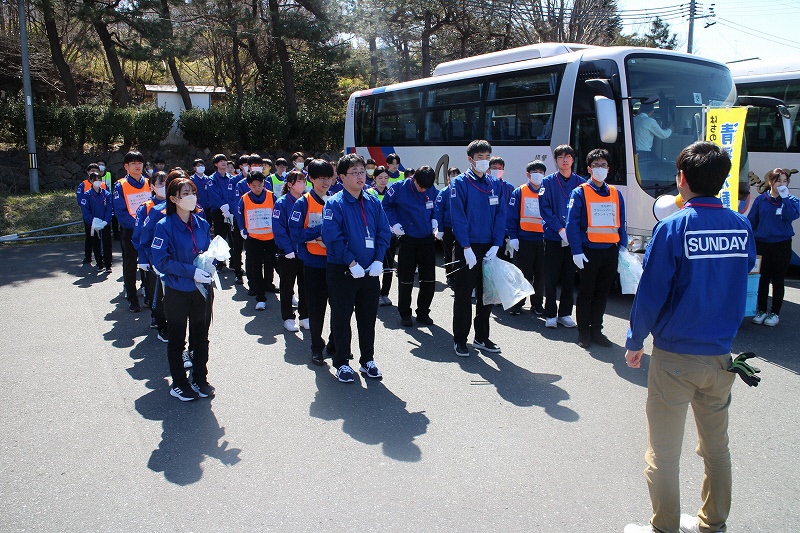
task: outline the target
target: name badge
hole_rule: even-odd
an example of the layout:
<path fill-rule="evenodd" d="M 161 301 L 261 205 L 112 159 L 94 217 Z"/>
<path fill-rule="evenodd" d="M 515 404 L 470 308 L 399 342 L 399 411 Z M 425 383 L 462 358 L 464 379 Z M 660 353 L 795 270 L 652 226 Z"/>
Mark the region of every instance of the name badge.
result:
<path fill-rule="evenodd" d="M 374 239 L 370 237 L 366 237 L 365 242 L 366 248 L 369 249 L 374 249 L 375 245 L 374 243 Z"/>
<path fill-rule="evenodd" d="M 781 206 L 777 208 L 775 213 L 777 216 L 781 216 L 782 214 L 782 206 Z"/>
<path fill-rule="evenodd" d="M 493 194 L 489 197 L 489 205 L 491 206 L 498 205 L 499 203 L 499 197 Z"/>
<path fill-rule="evenodd" d="M 426 209 L 433 209 L 434 205 L 434 202 L 429 200 L 429 201 L 426 202 Z"/>

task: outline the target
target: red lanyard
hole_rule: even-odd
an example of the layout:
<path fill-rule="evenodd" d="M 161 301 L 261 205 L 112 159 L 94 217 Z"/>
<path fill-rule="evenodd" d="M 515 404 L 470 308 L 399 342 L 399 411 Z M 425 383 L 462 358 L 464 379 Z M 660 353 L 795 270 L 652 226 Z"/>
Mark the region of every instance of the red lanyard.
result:
<path fill-rule="evenodd" d="M 711 204 L 694 202 L 690 201 L 685 203 L 683 207 L 700 207 L 719 208 L 723 208 L 724 206 L 720 204 Z"/>
<path fill-rule="evenodd" d="M 370 235 L 367 219 L 364 207 L 363 192 L 359 198 L 362 216 L 364 221 L 366 232 L 367 237 L 371 236 Z"/>
<path fill-rule="evenodd" d="M 193 219 L 190 214 L 189 223 L 183 223 L 185 227 L 189 230 L 191 238 L 193 242 L 193 246 L 192 251 L 193 254 L 199 254 L 200 252 L 199 248 L 197 245 L 194 235 L 192 225 L 193 227 Z"/>
<path fill-rule="evenodd" d="M 564 188 L 562 182 L 563 181 L 562 177 L 563 175 L 559 172 L 558 171 L 558 176 L 556 176 L 556 180 L 559 185 L 561 192 L 565 199 L 569 199 L 569 195 L 565 193 Z M 570 178 L 571 180 L 571 175 Z"/>
<path fill-rule="evenodd" d="M 466 181 L 473 187 L 482 193 L 489 195 L 491 195 L 493 192 L 491 185 L 491 183 L 489 183 L 489 190 L 485 190 L 472 182 L 476 180 L 474 180 L 468 176 L 466 176 Z M 487 181 L 488 183 L 488 178 Z"/>
<path fill-rule="evenodd" d="M 428 200 L 428 198 L 425 192 L 420 193 L 417 189 L 413 182 L 413 180 L 409 180 L 410 182 L 409 186 L 411 187 L 413 192 L 414 192 L 415 197 L 421 201 L 424 205 Z"/>
<path fill-rule="evenodd" d="M 768 190 L 763 194 L 765 195 L 768 202 L 772 205 L 777 207 L 781 206 L 782 202 L 781 198 L 773 199 L 770 194 Z"/>

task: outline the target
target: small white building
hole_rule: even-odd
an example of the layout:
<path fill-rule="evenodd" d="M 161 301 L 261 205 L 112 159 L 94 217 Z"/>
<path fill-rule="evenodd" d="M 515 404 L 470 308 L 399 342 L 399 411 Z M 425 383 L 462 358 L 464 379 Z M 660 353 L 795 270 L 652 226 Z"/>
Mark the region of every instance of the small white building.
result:
<path fill-rule="evenodd" d="M 154 98 L 156 105 L 174 114 L 174 120 L 173 125 L 167 138 L 164 143 L 174 144 L 179 143 L 185 143 L 181 133 L 177 126 L 177 123 L 181 113 L 185 108 L 181 97 L 178 93 L 176 85 L 145 85 L 145 90 L 154 94 Z M 187 86 L 192 104 L 193 108 L 203 109 L 207 109 L 227 91 L 224 87 L 206 86 Z"/>

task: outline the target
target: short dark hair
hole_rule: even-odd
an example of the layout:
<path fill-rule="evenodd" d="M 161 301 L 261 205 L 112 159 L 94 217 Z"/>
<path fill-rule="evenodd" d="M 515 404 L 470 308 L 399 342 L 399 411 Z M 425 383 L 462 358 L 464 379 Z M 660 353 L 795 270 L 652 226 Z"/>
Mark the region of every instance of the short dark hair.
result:
<path fill-rule="evenodd" d="M 351 153 L 343 156 L 338 160 L 337 167 L 337 175 L 346 174 L 349 169 L 357 165 L 365 166 L 364 158 L 356 153 Z"/>
<path fill-rule="evenodd" d="M 226 161 L 227 163 L 228 159 L 227 156 L 223 154 L 216 154 L 213 158 L 213 163 L 215 166 L 218 162 L 222 161 Z"/>
<path fill-rule="evenodd" d="M 298 158 L 303 158 L 304 162 L 305 160 L 306 155 L 302 152 L 296 152 L 292 154 L 290 159 L 293 161 Z"/>
<path fill-rule="evenodd" d="M 554 150 L 554 159 L 562 155 L 571 155 L 574 159 L 575 153 L 574 149 L 570 145 L 566 144 L 562 144 L 557 146 Z"/>
<path fill-rule="evenodd" d="M 526 172 L 530 173 L 539 170 L 546 172 L 546 165 L 542 161 L 537 159 L 530 162 L 526 165 Z"/>
<path fill-rule="evenodd" d="M 467 146 L 467 153 L 468 157 L 472 157 L 478 153 L 487 153 L 491 154 L 492 150 L 491 144 L 485 140 L 474 140 Z"/>
<path fill-rule="evenodd" d="M 413 177 L 415 174 L 415 169 L 413 168 L 409 168 L 404 171 L 404 177 L 407 178 Z"/>
<path fill-rule="evenodd" d="M 388 178 L 388 171 L 386 167 L 384 166 L 377 166 L 374 170 L 373 176 L 373 180 L 378 176 L 383 173 L 386 173 Z"/>
<path fill-rule="evenodd" d="M 460 169 L 457 167 L 450 167 L 447 172 L 449 176 L 451 174 L 460 175 L 461 173 Z"/>
<path fill-rule="evenodd" d="M 654 104 L 650 103 L 641 103 L 638 112 L 639 114 L 644 113 L 648 113 L 648 114 L 654 110 Z"/>
<path fill-rule="evenodd" d="M 365 160 L 365 165 L 369 164 L 376 165 L 375 159 L 369 158 Z"/>
<path fill-rule="evenodd" d="M 418 168 L 413 177 L 414 181 L 422 188 L 430 188 L 434 185 L 435 177 L 435 170 L 431 167 L 427 165 Z"/>
<path fill-rule="evenodd" d="M 190 177 L 186 171 L 180 167 L 176 167 L 176 168 L 172 170 L 168 173 L 165 185 L 165 190 L 168 190 L 170 185 L 173 180 L 180 178 L 185 178 L 189 179 Z"/>
<path fill-rule="evenodd" d="M 289 164 L 288 161 L 284 158 L 280 157 L 282 158 L 278 158 L 275 162 L 275 166 L 287 166 L 288 168 Z"/>
<path fill-rule="evenodd" d="M 720 147 L 712 142 L 704 141 L 698 141 L 683 149 L 677 157 L 676 164 L 677 169 L 683 172 L 691 191 L 702 196 L 717 196 L 731 168 L 731 160 L 727 153 Z"/>
<path fill-rule="evenodd" d="M 100 180 L 101 178 L 99 172 L 91 171 L 93 172 L 89 172 L 88 179 L 91 181 Z"/>
<path fill-rule="evenodd" d="M 198 159 L 200 158 L 193 160 L 192 166 L 195 167 L 199 165 L 201 165 L 205 166 L 205 163 L 203 159 Z"/>
<path fill-rule="evenodd" d="M 253 164 L 262 163 L 263 161 L 262 157 L 260 155 L 256 154 L 252 154 L 248 156 L 241 156 L 246 159 L 246 163 L 251 165 Z"/>
<path fill-rule="evenodd" d="M 399 164 L 401 163 L 400 158 L 396 153 L 392 153 L 386 156 L 386 162 L 387 164 L 391 164 L 395 162 Z"/>
<path fill-rule="evenodd" d="M 127 164 L 133 162 L 139 162 L 144 163 L 145 161 L 144 156 L 140 152 L 136 151 L 128 151 L 124 157 L 123 164 Z"/>
<path fill-rule="evenodd" d="M 172 180 L 168 185 L 166 193 L 166 214 L 168 215 L 176 212 L 176 204 L 171 199 L 171 197 L 179 195 L 183 186 L 188 184 L 194 191 L 194 194 L 197 195 L 197 188 L 190 178 L 180 177 Z M 195 207 L 194 212 L 198 212 L 198 207 Z"/>
<path fill-rule="evenodd" d="M 248 185 L 252 183 L 254 181 L 261 181 L 261 182 L 265 181 L 265 177 L 263 173 L 258 171 L 254 172 L 252 172 L 248 174 L 247 178 L 246 178 Z"/>
<path fill-rule="evenodd" d="M 163 178 L 165 181 L 167 177 L 167 173 L 163 171 L 159 171 L 152 173 L 150 177 L 149 178 L 149 183 L 150 185 L 154 185 L 158 180 L 158 179 Z"/>
<path fill-rule="evenodd" d="M 154 160 L 154 164 L 160 164 L 158 163 L 165 164 L 166 164 L 165 159 L 162 157 L 156 157 Z"/>
<path fill-rule="evenodd" d="M 314 159 L 308 166 L 307 170 L 309 178 L 313 179 L 334 177 L 334 170 L 330 163 L 322 159 Z"/>
<path fill-rule="evenodd" d="M 490 166 L 496 164 L 500 164 L 504 169 L 505 165 L 505 162 L 503 158 L 499 156 L 492 156 L 489 161 L 490 162 Z"/>
<path fill-rule="evenodd" d="M 609 165 L 611 164 L 610 153 L 606 150 L 602 148 L 598 148 L 590 151 L 587 155 L 586 159 L 587 167 L 590 167 L 595 160 L 604 159 Z"/>
<path fill-rule="evenodd" d="M 99 171 L 99 167 L 98 163 L 90 163 L 87 167 L 86 172 L 87 170 L 87 173 L 94 169 L 95 170 Z"/>

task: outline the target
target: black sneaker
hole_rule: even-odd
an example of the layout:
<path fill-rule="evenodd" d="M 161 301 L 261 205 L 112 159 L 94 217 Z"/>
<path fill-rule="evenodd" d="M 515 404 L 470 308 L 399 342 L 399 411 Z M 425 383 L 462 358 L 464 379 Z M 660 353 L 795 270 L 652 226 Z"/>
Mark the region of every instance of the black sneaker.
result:
<path fill-rule="evenodd" d="M 466 343 L 461 343 L 455 342 L 454 345 L 454 350 L 457 356 L 462 357 L 467 357 L 470 355 Z"/>
<path fill-rule="evenodd" d="M 417 315 L 416 320 L 418 324 L 426 325 L 429 326 L 434 324 L 433 318 L 432 320 L 429 315 Z"/>
<path fill-rule="evenodd" d="M 336 352 L 334 344 L 330 342 L 326 345 L 325 350 L 328 356 L 334 356 Z"/>
<path fill-rule="evenodd" d="M 533 310 L 535 314 L 540 316 L 544 314 L 544 309 L 542 305 L 540 304 L 538 304 L 533 306 Z"/>
<path fill-rule="evenodd" d="M 105 270 L 104 266 L 102 264 L 98 264 L 97 267 L 97 272 L 100 273 L 104 272 Z"/>
<path fill-rule="evenodd" d="M 192 358 L 193 354 L 191 351 L 187 350 L 182 353 L 182 357 L 184 369 L 189 369 L 193 367 Z"/>
<path fill-rule="evenodd" d="M 280 289 L 273 284 L 268 286 L 267 285 L 266 291 L 269 292 L 273 293 L 278 294 L 280 293 Z"/>
<path fill-rule="evenodd" d="M 156 329 L 158 328 L 158 324 L 154 316 L 151 316 L 151 322 L 149 327 L 152 329 Z"/>
<path fill-rule="evenodd" d="M 179 399 L 184 402 L 191 401 L 199 398 L 198 393 L 190 387 L 174 386 L 170 389 L 170 395 Z"/>
<path fill-rule="evenodd" d="M 336 377 L 340 382 L 345 383 L 352 383 L 355 378 L 355 373 L 349 365 L 345 364 L 338 368 L 336 373 Z"/>
<path fill-rule="evenodd" d="M 325 364 L 323 354 L 320 352 L 313 352 L 311 358 L 311 363 L 317 366 L 322 366 Z"/>
<path fill-rule="evenodd" d="M 610 347 L 614 345 L 603 333 L 601 333 L 591 335 L 592 341 L 602 347 Z"/>
<path fill-rule="evenodd" d="M 487 339 L 483 341 L 479 341 L 475 339 L 472 344 L 475 348 L 488 352 L 493 353 L 498 353 L 501 351 L 499 347 L 491 341 L 492 340 Z"/>
<path fill-rule="evenodd" d="M 159 340 L 164 343 L 168 343 L 168 333 L 166 329 L 159 329 L 158 332 L 157 336 L 158 340 Z"/>
<path fill-rule="evenodd" d="M 84 258 L 82 262 L 82 265 L 91 264 L 91 258 Z"/>
<path fill-rule="evenodd" d="M 137 300 L 136 302 L 131 302 L 129 307 L 129 311 L 133 313 L 137 313 L 141 312 L 141 308 Z"/>
<path fill-rule="evenodd" d="M 248 296 L 256 296 L 256 291 L 253 289 L 248 289 Z"/>
<path fill-rule="evenodd" d="M 105 268 L 105 273 L 110 274 L 112 273 L 112 268 L 110 266 Z"/>
<path fill-rule="evenodd" d="M 403 316 L 405 317 L 401 317 L 401 325 L 405 327 L 409 327 L 413 326 L 413 322 L 411 317 L 409 316 Z"/>
<path fill-rule="evenodd" d="M 585 349 L 589 349 L 591 346 L 592 337 L 589 333 L 585 333 L 579 332 L 578 346 Z"/>
<path fill-rule="evenodd" d="M 192 383 L 191 386 L 192 390 L 198 394 L 202 398 L 204 398 L 215 395 L 215 388 L 207 383 Z"/>

